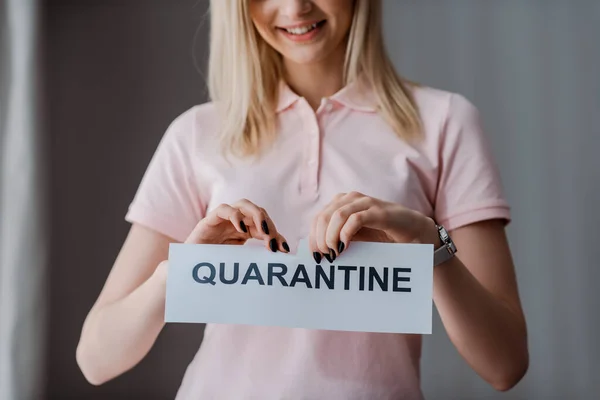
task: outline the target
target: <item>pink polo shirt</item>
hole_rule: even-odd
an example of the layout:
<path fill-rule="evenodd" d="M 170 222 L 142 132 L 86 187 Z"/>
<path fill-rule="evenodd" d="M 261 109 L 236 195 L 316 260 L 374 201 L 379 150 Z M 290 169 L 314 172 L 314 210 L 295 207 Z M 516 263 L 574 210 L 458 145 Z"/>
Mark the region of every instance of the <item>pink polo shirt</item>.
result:
<path fill-rule="evenodd" d="M 358 92 L 356 85 L 350 85 L 323 101 L 315 113 L 307 102 L 283 84 L 278 109 L 280 135 L 274 146 L 258 160 L 226 160 L 220 155 L 218 139 L 219 119 L 214 104 L 208 103 L 194 107 L 180 115 L 168 128 L 145 174 L 125 219 L 144 225 L 180 241 L 184 240 L 201 218 L 216 206 L 246 198 L 267 210 L 279 231 L 285 236 L 293 251 L 299 239 L 308 236 L 312 218 L 339 192 L 357 191 L 378 198 L 399 203 L 433 217 L 450 230 L 478 221 L 494 218 L 510 219 L 509 207 L 504 197 L 499 175 L 483 132 L 477 109 L 461 95 L 426 87 L 412 89 L 423 119 L 425 140 L 413 145 L 402 142 L 376 111 L 373 92 Z M 253 326 L 208 324 L 200 350 L 188 367 L 177 395 L 177 399 L 313 399 L 344 400 L 422 399 L 419 376 L 421 338 L 417 335 L 358 333 Z"/>

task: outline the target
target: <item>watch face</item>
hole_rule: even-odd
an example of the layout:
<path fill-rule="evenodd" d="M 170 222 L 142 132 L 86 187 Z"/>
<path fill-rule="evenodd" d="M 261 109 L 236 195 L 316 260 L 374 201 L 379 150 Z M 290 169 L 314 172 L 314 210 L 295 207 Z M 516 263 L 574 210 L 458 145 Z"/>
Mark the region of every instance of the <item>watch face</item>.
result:
<path fill-rule="evenodd" d="M 446 229 L 442 226 L 438 226 L 438 229 L 441 241 L 446 245 L 447 250 L 451 253 L 456 253 L 457 249 L 454 243 L 450 237 Z"/>
<path fill-rule="evenodd" d="M 441 226 L 438 227 L 438 228 L 441 240 L 444 242 L 445 242 L 449 239 L 449 235 L 445 228 Z"/>

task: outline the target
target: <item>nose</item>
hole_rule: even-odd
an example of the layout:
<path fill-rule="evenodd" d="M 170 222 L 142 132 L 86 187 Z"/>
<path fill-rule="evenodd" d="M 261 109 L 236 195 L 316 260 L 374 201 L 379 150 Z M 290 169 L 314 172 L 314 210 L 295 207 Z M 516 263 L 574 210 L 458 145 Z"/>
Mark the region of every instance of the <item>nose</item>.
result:
<path fill-rule="evenodd" d="M 311 0 L 282 0 L 283 4 L 281 9 L 283 14 L 287 17 L 293 20 L 299 17 L 303 17 L 304 16 L 312 11 L 313 5 Z"/>

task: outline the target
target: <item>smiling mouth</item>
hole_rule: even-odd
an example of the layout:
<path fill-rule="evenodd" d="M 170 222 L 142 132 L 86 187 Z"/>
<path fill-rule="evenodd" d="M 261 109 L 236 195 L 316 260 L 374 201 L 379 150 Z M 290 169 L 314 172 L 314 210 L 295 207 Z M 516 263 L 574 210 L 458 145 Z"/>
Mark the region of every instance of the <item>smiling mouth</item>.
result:
<path fill-rule="evenodd" d="M 302 26 L 300 26 L 289 28 L 281 28 L 283 27 L 277 28 L 291 35 L 300 36 L 305 35 L 321 27 L 326 21 L 324 20 L 319 22 Z"/>

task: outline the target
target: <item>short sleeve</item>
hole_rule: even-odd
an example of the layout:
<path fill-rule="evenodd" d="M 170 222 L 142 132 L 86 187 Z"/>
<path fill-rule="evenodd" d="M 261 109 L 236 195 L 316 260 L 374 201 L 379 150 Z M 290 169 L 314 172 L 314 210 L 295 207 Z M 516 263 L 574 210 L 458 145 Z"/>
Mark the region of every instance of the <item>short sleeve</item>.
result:
<path fill-rule="evenodd" d="M 483 220 L 494 219 L 502 219 L 506 225 L 511 221 L 509 205 L 504 196 L 501 178 L 487 139 L 482 128 L 480 114 L 474 105 L 461 95 L 454 94 L 450 96 L 447 116 L 443 127 L 439 148 L 439 158 L 440 168 L 435 203 L 435 220 L 450 230 Z"/>
<path fill-rule="evenodd" d="M 204 209 L 200 196 L 199 183 L 195 177 L 194 168 L 194 130 L 193 117 L 190 110 L 180 116 L 172 122 L 164 134 L 142 178 L 141 182 L 125 216 L 126 221 L 143 225 L 178 241 L 183 242 L 204 214 Z"/>

